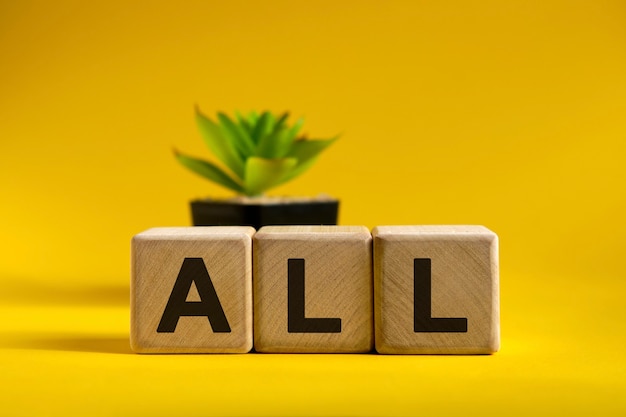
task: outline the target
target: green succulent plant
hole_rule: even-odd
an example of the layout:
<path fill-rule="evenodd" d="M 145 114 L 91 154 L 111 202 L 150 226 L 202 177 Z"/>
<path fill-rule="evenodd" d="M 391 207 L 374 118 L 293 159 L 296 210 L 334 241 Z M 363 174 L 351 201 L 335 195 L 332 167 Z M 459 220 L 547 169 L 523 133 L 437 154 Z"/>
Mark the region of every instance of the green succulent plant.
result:
<path fill-rule="evenodd" d="M 292 125 L 287 124 L 288 113 L 276 115 L 266 111 L 260 114 L 254 112 L 244 115 L 237 113 L 233 119 L 220 111 L 215 122 L 205 115 L 196 106 L 196 121 L 203 139 L 209 149 L 223 165 L 222 167 L 208 161 L 186 155 L 174 150 L 177 160 L 187 168 L 213 182 L 241 194 L 248 196 L 259 196 L 269 189 L 294 179 L 313 165 L 319 154 L 338 138 L 311 140 L 299 135 L 303 122 L 302 117 Z"/>

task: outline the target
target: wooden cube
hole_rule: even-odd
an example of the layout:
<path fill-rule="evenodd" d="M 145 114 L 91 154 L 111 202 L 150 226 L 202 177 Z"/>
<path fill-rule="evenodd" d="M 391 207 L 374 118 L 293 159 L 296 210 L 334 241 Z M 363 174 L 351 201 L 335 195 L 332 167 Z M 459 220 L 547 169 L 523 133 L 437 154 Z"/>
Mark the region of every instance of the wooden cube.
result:
<path fill-rule="evenodd" d="M 251 350 L 253 341 L 252 300 L 252 240 L 255 230 L 250 227 L 178 227 L 174 228 L 154 228 L 134 236 L 131 246 L 131 346 L 134 351 L 145 353 L 245 353 Z"/>
<path fill-rule="evenodd" d="M 254 347 L 258 352 L 305 353 L 354 353 L 371 351 L 373 347 L 373 328 L 372 239 L 369 230 L 364 227 L 336 226 L 268 226 L 260 229 L 254 237 Z"/>
<path fill-rule="evenodd" d="M 484 354 L 496 352 L 499 348 L 499 295 L 498 238 L 494 233 L 482 226 L 380 226 L 373 229 L 374 250 L 375 338 L 376 349 L 379 353 L 398 354 Z"/>

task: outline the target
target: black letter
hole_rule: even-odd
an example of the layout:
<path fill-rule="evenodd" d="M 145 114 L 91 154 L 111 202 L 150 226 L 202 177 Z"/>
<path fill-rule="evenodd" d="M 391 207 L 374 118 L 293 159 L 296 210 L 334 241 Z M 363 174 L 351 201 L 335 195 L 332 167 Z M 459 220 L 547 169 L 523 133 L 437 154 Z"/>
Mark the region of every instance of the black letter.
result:
<path fill-rule="evenodd" d="M 175 331 L 180 316 L 207 316 L 214 333 L 229 333 L 231 330 L 205 265 L 202 258 L 185 258 L 182 265 L 157 330 L 158 333 L 170 333 Z M 186 301 L 190 288 L 194 281 L 201 301 L 191 302 Z"/>
<path fill-rule="evenodd" d="M 341 318 L 305 318 L 305 259 L 288 259 L 288 333 L 341 333 Z"/>
<path fill-rule="evenodd" d="M 414 332 L 467 332 L 467 318 L 431 318 L 431 258 L 421 259 L 416 258 L 414 261 Z"/>

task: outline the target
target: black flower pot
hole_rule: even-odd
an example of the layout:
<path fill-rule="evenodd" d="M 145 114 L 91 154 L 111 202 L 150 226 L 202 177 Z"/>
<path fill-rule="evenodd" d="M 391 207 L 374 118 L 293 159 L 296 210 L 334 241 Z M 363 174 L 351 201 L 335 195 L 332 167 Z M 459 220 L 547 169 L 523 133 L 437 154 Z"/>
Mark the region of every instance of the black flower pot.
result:
<path fill-rule="evenodd" d="M 309 199 L 295 198 L 291 199 L 285 198 L 240 198 L 242 199 L 221 200 L 207 199 L 195 200 L 191 202 L 192 218 L 194 226 L 213 226 L 217 225 L 228 226 L 251 226 L 257 229 L 267 225 L 337 225 L 339 200 L 330 198 L 319 198 Z"/>

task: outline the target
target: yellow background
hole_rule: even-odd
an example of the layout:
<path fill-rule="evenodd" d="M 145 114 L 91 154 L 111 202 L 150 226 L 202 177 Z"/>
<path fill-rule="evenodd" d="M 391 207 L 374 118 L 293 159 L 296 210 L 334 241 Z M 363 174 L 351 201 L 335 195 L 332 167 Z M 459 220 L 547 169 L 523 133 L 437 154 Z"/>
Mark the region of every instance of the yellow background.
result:
<path fill-rule="evenodd" d="M 491 2 L 353 1 L 19 1 L 0 1 L 0 231 L 0 415 L 474 415 L 555 415 L 626 415 L 624 244 L 626 200 L 626 5 L 619 1 L 495 1 Z M 342 198 L 340 224 L 484 224 L 501 236 L 502 351 L 494 356 L 467 357 L 348 355 L 141 356 L 130 353 L 128 342 L 129 243 L 131 236 L 149 227 L 189 225 L 188 201 L 194 197 L 225 196 L 229 193 L 184 170 L 172 157 L 172 147 L 200 156 L 208 156 L 194 125 L 193 107 L 196 102 L 207 113 L 270 109 L 306 117 L 305 130 L 313 137 L 343 136 L 305 176 L 272 192 L 276 195 L 314 195 L 323 192 Z"/>

